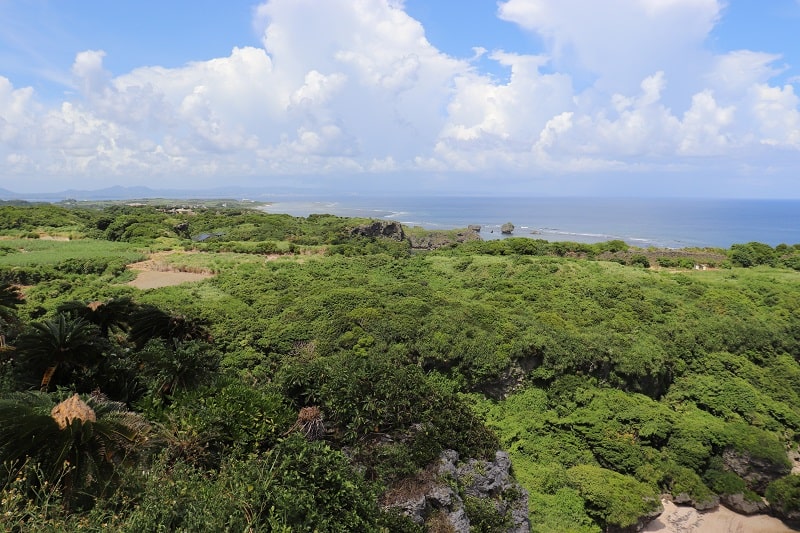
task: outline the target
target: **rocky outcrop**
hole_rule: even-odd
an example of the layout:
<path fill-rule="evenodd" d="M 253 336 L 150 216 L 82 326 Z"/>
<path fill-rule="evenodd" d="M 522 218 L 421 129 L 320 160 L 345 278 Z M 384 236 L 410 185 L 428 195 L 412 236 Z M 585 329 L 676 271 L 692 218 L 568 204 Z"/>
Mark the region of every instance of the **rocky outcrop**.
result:
<path fill-rule="evenodd" d="M 501 226 L 501 233 L 504 234 L 509 235 L 513 233 L 515 228 L 515 227 L 511 222 L 507 222 Z"/>
<path fill-rule="evenodd" d="M 416 490 L 404 490 L 389 497 L 385 507 L 397 509 L 420 525 L 425 524 L 434 519 L 446 522 L 449 529 L 458 533 L 469 533 L 471 526 L 467 502 L 472 497 L 489 503 L 497 514 L 497 518 L 505 523 L 509 533 L 526 533 L 530 531 L 528 515 L 528 494 L 511 476 L 511 463 L 507 453 L 498 450 L 493 461 L 471 459 L 460 464 L 458 452 L 446 449 L 435 464 L 417 481 Z"/>
<path fill-rule="evenodd" d="M 537 354 L 531 354 L 515 360 L 495 378 L 491 379 L 487 378 L 475 388 L 480 392 L 494 400 L 500 400 L 504 399 L 524 384 L 526 378 L 531 371 L 541 366 L 543 359 L 541 355 Z"/>
<path fill-rule="evenodd" d="M 769 511 L 769 505 L 761 499 L 756 500 L 748 499 L 743 493 L 738 493 L 736 494 L 727 494 L 720 496 L 720 499 L 723 504 L 730 509 L 738 513 L 746 515 L 751 515 L 761 513 L 765 513 Z"/>
<path fill-rule="evenodd" d="M 788 509 L 772 506 L 771 509 L 771 514 L 783 521 L 787 525 L 799 531 L 800 531 L 800 510 Z"/>
<path fill-rule="evenodd" d="M 365 224 L 357 226 L 351 229 L 350 233 L 354 236 L 360 236 L 374 238 L 383 237 L 401 241 L 405 239 L 405 235 L 401 224 L 393 221 L 374 221 L 369 224 Z"/>
<path fill-rule="evenodd" d="M 724 467 L 740 476 L 746 483 L 748 488 L 762 495 L 771 481 L 776 480 L 789 474 L 791 470 L 788 460 L 786 464 L 777 464 L 765 459 L 753 457 L 749 454 L 745 452 L 739 452 L 733 449 L 729 448 L 724 450 L 722 455 Z"/>
<path fill-rule="evenodd" d="M 673 503 L 680 505 L 689 505 L 699 511 L 706 511 L 715 509 L 719 507 L 720 501 L 719 497 L 715 495 L 711 495 L 708 499 L 700 500 L 695 499 L 685 492 L 677 495 L 672 499 Z"/>
<path fill-rule="evenodd" d="M 377 220 L 367 224 L 363 224 L 350 229 L 350 235 L 372 238 L 387 238 L 399 241 L 407 239 L 410 243 L 412 249 L 423 250 L 432 250 L 449 246 L 458 243 L 482 240 L 479 234 L 481 226 L 471 226 L 467 229 L 455 230 L 433 230 L 427 231 L 416 228 L 407 234 L 399 222 Z"/>
<path fill-rule="evenodd" d="M 482 228 L 480 225 L 468 225 L 467 229 L 471 231 L 473 231 L 479 234 Z"/>
<path fill-rule="evenodd" d="M 461 230 L 452 230 L 448 231 L 431 231 L 408 235 L 412 249 L 421 250 L 432 250 L 445 247 L 457 243 L 481 240 L 480 236 L 477 232 L 469 230 L 459 231 Z"/>

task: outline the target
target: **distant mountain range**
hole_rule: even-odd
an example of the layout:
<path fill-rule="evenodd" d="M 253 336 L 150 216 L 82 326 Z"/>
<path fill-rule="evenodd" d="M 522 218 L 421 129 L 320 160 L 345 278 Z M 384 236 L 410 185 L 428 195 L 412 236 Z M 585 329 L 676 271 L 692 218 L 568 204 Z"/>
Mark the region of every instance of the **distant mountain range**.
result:
<path fill-rule="evenodd" d="M 110 200 L 121 200 L 151 198 L 183 199 L 244 198 L 255 200 L 265 200 L 269 196 L 274 198 L 274 193 L 267 194 L 262 190 L 252 188 L 232 187 L 193 190 L 181 189 L 154 189 L 143 186 L 126 187 L 122 186 L 114 186 L 96 190 L 82 190 L 70 189 L 58 192 L 42 193 L 20 193 L 0 188 L 0 200 L 18 200 L 52 202 L 56 202 L 69 199 L 87 201 Z"/>

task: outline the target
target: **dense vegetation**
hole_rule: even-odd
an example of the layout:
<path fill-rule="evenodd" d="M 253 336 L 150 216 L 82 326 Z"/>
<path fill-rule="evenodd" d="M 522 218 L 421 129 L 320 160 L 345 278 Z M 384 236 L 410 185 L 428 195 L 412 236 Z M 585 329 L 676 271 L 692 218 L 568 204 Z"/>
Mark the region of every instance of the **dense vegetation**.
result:
<path fill-rule="evenodd" d="M 726 250 L 641 250 L 616 241 L 591 245 L 516 238 L 448 245 L 432 251 L 413 250 L 408 240 L 366 236 L 352 229 L 367 222 L 324 215 L 297 218 L 241 208 L 175 209 L 168 206 L 113 206 L 101 208 L 42 206 L 0 206 L 0 483 L 3 487 L 0 524 L 8 530 L 113 530 L 420 531 L 421 527 L 381 504 L 386 493 L 419 477 L 444 449 L 455 449 L 462 458 L 489 458 L 498 448 L 510 452 L 515 474 L 527 491 L 533 530 L 593 532 L 632 525 L 656 508 L 662 492 L 703 507 L 734 493 L 756 502 L 765 494 L 775 512 L 787 517 L 800 509 L 800 484 L 787 455 L 800 440 L 800 246 L 745 243 Z M 126 284 L 135 275 L 124 267 L 156 251 L 171 269 L 215 273 L 206 281 L 143 291 Z M 467 512 L 486 531 L 496 531 L 481 502 L 468 499 Z"/>

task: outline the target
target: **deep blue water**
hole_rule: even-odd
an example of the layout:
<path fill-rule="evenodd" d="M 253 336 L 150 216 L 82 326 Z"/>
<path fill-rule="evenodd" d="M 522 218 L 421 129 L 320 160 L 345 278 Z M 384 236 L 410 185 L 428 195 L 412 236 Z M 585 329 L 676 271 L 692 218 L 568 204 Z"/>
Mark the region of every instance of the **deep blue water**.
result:
<path fill-rule="evenodd" d="M 317 213 L 390 219 L 409 225 L 435 229 L 463 228 L 470 224 L 481 225 L 483 239 L 501 238 L 500 227 L 505 221 L 515 224 L 514 235 L 557 241 L 597 242 L 615 239 L 621 239 L 632 245 L 644 247 L 651 246 L 671 248 L 694 247 L 729 247 L 733 244 L 756 241 L 772 245 L 800 243 L 800 200 L 678 199 L 546 198 L 454 197 L 351 197 L 332 199 L 316 199 L 295 197 L 278 200 L 266 211 L 301 216 Z"/>

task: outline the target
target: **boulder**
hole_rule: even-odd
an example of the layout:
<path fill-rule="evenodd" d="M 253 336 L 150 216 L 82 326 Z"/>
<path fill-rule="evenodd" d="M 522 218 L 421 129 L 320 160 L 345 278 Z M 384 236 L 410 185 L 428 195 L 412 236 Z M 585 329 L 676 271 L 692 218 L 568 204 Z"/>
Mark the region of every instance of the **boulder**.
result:
<path fill-rule="evenodd" d="M 504 234 L 509 235 L 513 233 L 515 228 L 515 227 L 511 222 L 507 222 L 501 226 L 501 233 Z"/>
<path fill-rule="evenodd" d="M 769 506 L 766 502 L 761 499 L 757 500 L 751 500 L 746 498 L 744 494 L 740 493 L 735 494 L 725 494 L 720 497 L 722 503 L 730 509 L 740 514 L 749 515 L 768 512 Z"/>
<path fill-rule="evenodd" d="M 687 493 L 683 492 L 675 496 L 672 500 L 676 505 L 689 505 L 701 512 L 715 509 L 719 507 L 719 497 L 713 494 L 708 500 L 696 500 Z"/>
<path fill-rule="evenodd" d="M 479 234 L 482 228 L 480 225 L 468 225 L 467 229 L 471 231 L 473 231 Z"/>

